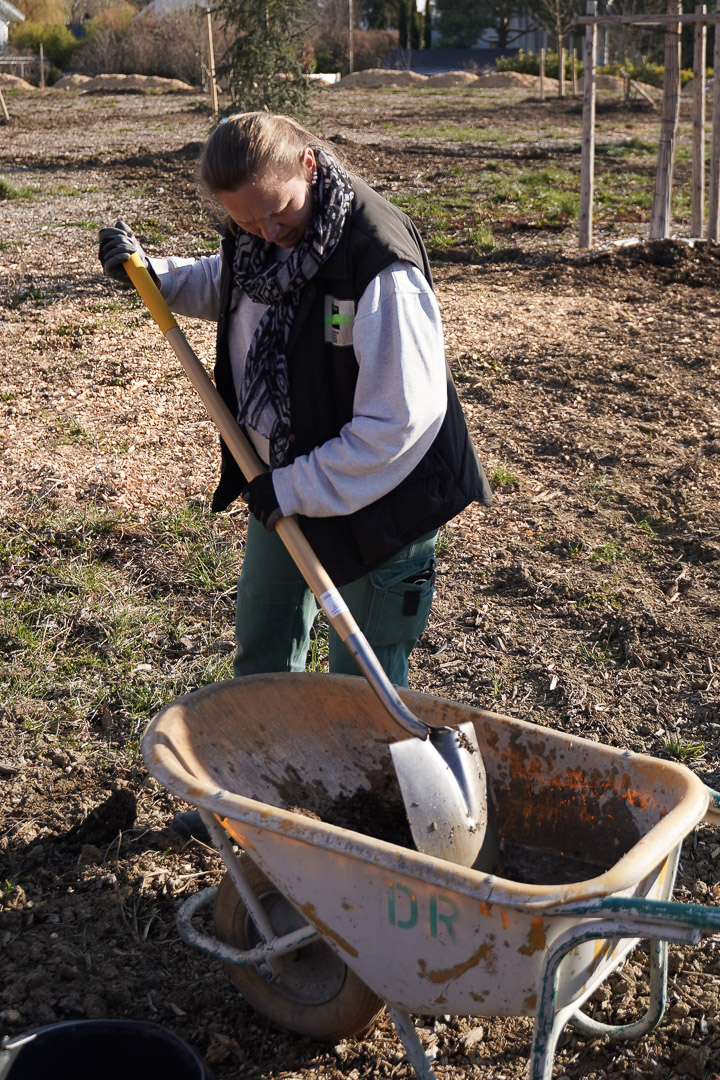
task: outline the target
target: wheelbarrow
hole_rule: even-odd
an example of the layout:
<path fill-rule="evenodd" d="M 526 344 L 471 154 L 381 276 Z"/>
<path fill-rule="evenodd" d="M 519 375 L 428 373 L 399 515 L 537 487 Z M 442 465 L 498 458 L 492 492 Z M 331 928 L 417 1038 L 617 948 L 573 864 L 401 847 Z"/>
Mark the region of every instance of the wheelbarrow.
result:
<path fill-rule="evenodd" d="M 497 866 L 489 873 L 424 855 L 412 849 L 387 745 L 397 737 L 394 723 L 363 679 L 335 675 L 273 674 L 217 683 L 174 700 L 153 719 L 142 741 L 148 770 L 174 794 L 199 808 L 228 871 L 218 889 L 205 889 L 182 904 L 177 921 L 183 939 L 225 963 L 244 998 L 265 1016 L 292 1030 L 331 1040 L 365 1032 L 385 1005 L 419 1080 L 433 1080 L 434 1074 L 409 1015 L 534 1016 L 529 1073 L 531 1080 L 550 1080 L 557 1038 L 569 1020 L 585 1035 L 629 1039 L 647 1033 L 659 1022 L 666 1004 L 667 942 L 691 944 L 720 929 L 720 908 L 670 902 L 682 841 L 702 820 L 720 821 L 720 798 L 684 767 L 409 690 L 400 692 L 413 712 L 428 724 L 472 722 L 483 754 L 498 845 Z M 582 1005 L 641 939 L 649 941 L 651 998 L 647 1014 L 632 1024 L 601 1024 L 581 1011 Z M 192 918 L 214 904 L 214 936 L 195 927 Z"/>

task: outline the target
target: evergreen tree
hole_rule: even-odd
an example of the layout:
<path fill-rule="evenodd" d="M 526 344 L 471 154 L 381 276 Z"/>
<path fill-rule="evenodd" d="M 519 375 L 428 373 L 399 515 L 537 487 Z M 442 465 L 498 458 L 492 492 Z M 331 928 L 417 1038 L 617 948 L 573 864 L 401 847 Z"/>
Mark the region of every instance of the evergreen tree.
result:
<path fill-rule="evenodd" d="M 361 26 L 364 19 L 369 29 L 395 29 L 398 25 L 398 0 L 356 0 L 356 9 L 360 16 Z"/>
<path fill-rule="evenodd" d="M 415 0 L 409 0 L 409 44 L 411 49 L 416 50 L 420 49 L 420 17 Z"/>
<path fill-rule="evenodd" d="M 480 36 L 486 24 L 482 7 L 482 0 L 466 0 L 462 4 L 455 0 L 436 0 L 437 16 L 437 27 L 440 34 L 441 44 L 446 47 L 472 47 Z"/>
<path fill-rule="evenodd" d="M 304 40 L 304 30 L 301 18 L 305 9 L 304 0 L 219 0 L 216 10 L 228 29 L 235 31 L 235 36 L 228 48 L 220 74 L 226 79 L 232 102 L 232 110 L 250 111 L 266 109 L 302 117 L 305 113 L 308 96 L 308 87 L 298 56 Z"/>

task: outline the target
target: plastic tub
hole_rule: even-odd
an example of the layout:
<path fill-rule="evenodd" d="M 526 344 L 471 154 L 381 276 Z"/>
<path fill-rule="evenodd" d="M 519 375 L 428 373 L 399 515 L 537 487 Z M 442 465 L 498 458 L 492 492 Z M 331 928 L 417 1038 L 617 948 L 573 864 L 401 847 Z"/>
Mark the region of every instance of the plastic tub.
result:
<path fill-rule="evenodd" d="M 0 1053 L 0 1080 L 44 1080 L 51 1077 L 55 1080 L 96 1080 L 100 1076 L 105 1080 L 157 1080 L 162 1077 L 170 1077 L 174 1080 L 212 1080 L 212 1074 L 201 1058 L 181 1039 L 169 1030 L 153 1023 L 128 1020 L 67 1021 L 42 1027 L 11 1039 Z"/>

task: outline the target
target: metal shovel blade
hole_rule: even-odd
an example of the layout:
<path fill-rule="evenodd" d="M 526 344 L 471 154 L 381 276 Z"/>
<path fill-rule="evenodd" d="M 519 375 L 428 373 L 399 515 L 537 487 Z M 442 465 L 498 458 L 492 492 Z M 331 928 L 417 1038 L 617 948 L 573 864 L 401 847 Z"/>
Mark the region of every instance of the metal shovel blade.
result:
<path fill-rule="evenodd" d="M 454 728 L 431 729 L 427 740 L 412 738 L 393 744 L 389 747 L 415 845 L 421 853 L 469 867 L 475 863 L 484 841 L 488 819 L 487 781 L 475 730 L 471 723 L 467 722 Z"/>

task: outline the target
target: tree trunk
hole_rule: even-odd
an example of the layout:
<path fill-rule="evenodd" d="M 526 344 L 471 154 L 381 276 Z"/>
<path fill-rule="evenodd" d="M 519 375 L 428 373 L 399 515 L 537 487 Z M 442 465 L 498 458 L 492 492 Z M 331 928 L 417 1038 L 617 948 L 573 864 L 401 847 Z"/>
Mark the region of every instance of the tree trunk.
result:
<path fill-rule="evenodd" d="M 400 49 L 408 49 L 408 21 L 406 0 L 399 0 L 399 18 L 398 22 L 399 44 Z"/>

